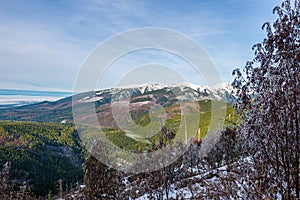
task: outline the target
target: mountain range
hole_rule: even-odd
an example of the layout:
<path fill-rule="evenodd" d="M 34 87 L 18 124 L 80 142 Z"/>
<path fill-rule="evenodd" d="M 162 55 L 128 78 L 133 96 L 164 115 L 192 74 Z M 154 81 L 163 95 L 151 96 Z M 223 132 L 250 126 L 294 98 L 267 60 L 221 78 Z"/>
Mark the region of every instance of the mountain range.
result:
<path fill-rule="evenodd" d="M 4 109 L 0 110 L 0 119 L 5 120 L 28 121 L 65 123 L 67 122 L 72 123 L 73 121 L 72 105 L 83 108 L 87 106 L 94 105 L 97 113 L 101 113 L 101 118 L 104 119 L 104 124 L 110 123 L 112 119 L 111 103 L 117 101 L 121 98 L 129 101 L 130 110 L 133 115 L 137 115 L 137 117 L 146 112 L 155 104 L 157 104 L 165 108 L 172 106 L 181 102 L 194 102 L 208 99 L 228 102 L 232 102 L 234 99 L 231 94 L 232 89 L 229 83 L 224 83 L 211 87 L 194 85 L 189 83 L 182 83 L 166 86 L 155 84 L 149 84 L 134 86 L 119 87 L 92 91 L 76 94 L 53 102 L 45 101 L 28 105 Z M 89 118 L 88 116 L 82 116 L 84 117 Z"/>

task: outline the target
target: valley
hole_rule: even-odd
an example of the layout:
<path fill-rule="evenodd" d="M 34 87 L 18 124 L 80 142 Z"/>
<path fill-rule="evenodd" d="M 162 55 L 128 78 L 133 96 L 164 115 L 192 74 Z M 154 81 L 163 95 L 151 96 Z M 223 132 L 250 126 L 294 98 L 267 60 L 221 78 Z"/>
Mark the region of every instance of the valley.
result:
<path fill-rule="evenodd" d="M 229 91 L 197 87 L 197 88 L 184 85 L 168 87 L 160 87 L 156 85 L 150 85 L 138 88 L 117 88 L 83 93 L 51 102 L 46 101 L 28 105 L 0 110 L 0 142 L 1 146 L 0 167 L 7 162 L 11 162 L 11 179 L 14 183 L 14 187 L 19 187 L 25 182 L 30 191 L 30 195 L 45 196 L 50 193 L 58 194 L 57 180 L 62 179 L 64 183 L 63 191 L 67 192 L 68 188 L 75 187 L 76 183 L 83 183 L 83 172 L 82 166 L 94 141 L 99 138 L 104 137 L 121 149 L 133 152 L 153 150 L 159 148 L 161 135 L 161 128 L 165 127 L 170 130 L 176 135 L 174 142 L 182 141 L 192 138 L 196 140 L 202 140 L 206 135 L 208 131 L 216 131 L 224 127 L 234 127 L 236 122 L 239 118 L 230 103 L 225 103 L 230 96 Z M 132 121 L 127 123 L 125 128 L 115 120 L 126 120 L 114 117 L 114 112 L 121 113 L 124 108 L 113 105 L 120 97 L 128 101 L 129 115 Z M 75 110 L 80 111 L 76 118 L 80 120 L 82 127 L 87 127 L 82 131 L 76 132 L 73 115 Z M 93 115 L 86 111 L 91 107 L 95 108 L 97 119 L 97 124 L 90 123 Z"/>

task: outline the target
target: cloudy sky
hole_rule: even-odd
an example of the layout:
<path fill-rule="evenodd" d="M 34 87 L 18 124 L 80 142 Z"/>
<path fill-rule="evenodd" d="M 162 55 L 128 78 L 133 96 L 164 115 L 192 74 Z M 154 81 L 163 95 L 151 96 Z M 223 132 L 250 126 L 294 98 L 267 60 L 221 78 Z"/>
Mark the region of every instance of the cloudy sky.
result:
<path fill-rule="evenodd" d="M 274 21 L 275 17 L 272 13 L 273 6 L 281 4 L 281 0 L 167 0 L 163 1 L 157 0 L 140 0 L 136 1 L 118 0 L 100 0 L 96 1 L 72 0 L 45 1 L 39 0 L 0 0 L 0 88 L 46 90 L 73 91 L 73 86 L 81 66 L 89 54 L 98 44 L 115 35 L 133 29 L 147 27 L 160 27 L 174 30 L 184 34 L 197 42 L 207 53 L 214 63 L 224 82 L 232 82 L 231 71 L 237 67 L 243 67 L 245 62 L 253 58 L 252 45 L 261 41 L 265 34 L 261 29 L 262 24 L 267 21 Z M 133 66 L 147 64 L 153 62 L 170 66 L 174 66 L 174 70 L 185 77 L 188 82 L 198 83 L 198 78 L 191 71 L 180 66 L 181 60 L 164 52 L 157 54 L 157 52 L 146 51 L 136 53 L 118 61 L 119 64 L 111 68 L 101 80 L 101 87 L 112 87 L 124 76 L 125 70 L 121 73 L 118 67 L 123 67 L 129 70 Z M 142 62 L 136 62 L 139 58 Z"/>

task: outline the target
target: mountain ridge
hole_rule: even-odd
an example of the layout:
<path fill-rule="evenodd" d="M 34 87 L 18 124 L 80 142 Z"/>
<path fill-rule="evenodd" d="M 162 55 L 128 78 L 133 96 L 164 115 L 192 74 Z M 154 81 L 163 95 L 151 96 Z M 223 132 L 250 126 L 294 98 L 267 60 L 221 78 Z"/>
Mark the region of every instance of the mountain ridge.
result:
<path fill-rule="evenodd" d="M 222 83 L 221 85 L 213 87 L 199 86 L 188 83 L 183 83 L 175 84 L 168 86 L 163 86 L 156 84 L 147 84 L 135 86 L 118 87 L 85 92 L 57 100 L 53 102 L 49 101 L 45 101 L 18 107 L 0 110 L 0 119 L 5 120 L 27 121 L 50 122 L 73 122 L 72 106 L 83 106 L 91 104 L 95 104 L 96 112 L 109 113 L 109 105 L 114 101 L 118 101 L 120 98 L 127 99 L 135 112 L 135 108 L 145 107 L 145 109 L 154 104 L 158 104 L 164 107 L 168 107 L 177 103 L 181 102 L 198 101 L 208 99 L 230 102 L 232 98 L 231 89 L 228 83 Z M 224 85 L 229 87 L 223 87 Z"/>

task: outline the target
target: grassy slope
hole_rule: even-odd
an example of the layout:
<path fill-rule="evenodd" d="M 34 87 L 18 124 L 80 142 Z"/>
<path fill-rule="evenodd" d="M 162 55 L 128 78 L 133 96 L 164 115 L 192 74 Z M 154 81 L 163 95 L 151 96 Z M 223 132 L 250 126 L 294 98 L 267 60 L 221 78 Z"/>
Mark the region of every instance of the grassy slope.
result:
<path fill-rule="evenodd" d="M 90 141 L 89 144 L 91 144 L 93 140 L 104 136 L 116 145 L 127 150 L 137 150 L 139 146 L 146 148 L 151 148 L 151 144 L 156 142 L 158 135 L 160 130 L 156 130 L 162 125 L 158 123 L 152 123 L 148 113 L 147 113 L 134 120 L 137 126 L 132 127 L 128 127 L 130 131 L 134 130 L 133 134 L 136 138 L 127 136 L 124 131 L 117 129 L 110 128 L 106 128 L 102 129 L 102 133 L 98 130 L 90 128 L 83 131 L 81 136 L 84 141 Z M 234 126 L 237 120 L 238 120 L 238 116 L 233 108 L 230 104 L 217 101 L 205 100 L 203 101 L 199 101 L 200 111 L 201 109 L 200 116 L 189 116 L 186 121 L 187 121 L 187 132 L 189 138 L 194 137 L 196 139 L 198 127 L 201 131 L 201 138 L 203 139 L 209 130 L 212 131 L 216 131 L 221 128 L 225 126 Z M 170 118 L 166 120 L 166 126 L 168 127 L 172 126 L 172 130 L 176 133 L 179 129 L 184 130 L 184 121 L 179 114 L 178 111 L 174 111 L 176 106 L 178 107 L 178 105 L 173 105 L 173 106 L 167 108 L 167 112 L 173 109 L 174 113 Z M 214 104 L 215 114 L 214 118 L 217 120 L 211 123 L 212 113 L 212 103 Z M 192 118 L 199 119 L 199 123 L 197 128 L 193 122 Z M 152 118 L 157 122 L 161 123 L 161 119 Z M 225 120 L 222 114 L 224 110 L 226 114 Z M 147 133 L 151 133 L 148 138 Z M 185 139 L 182 136 L 181 139 Z"/>

